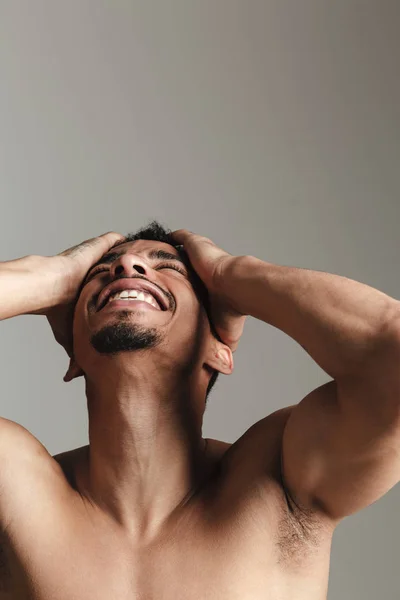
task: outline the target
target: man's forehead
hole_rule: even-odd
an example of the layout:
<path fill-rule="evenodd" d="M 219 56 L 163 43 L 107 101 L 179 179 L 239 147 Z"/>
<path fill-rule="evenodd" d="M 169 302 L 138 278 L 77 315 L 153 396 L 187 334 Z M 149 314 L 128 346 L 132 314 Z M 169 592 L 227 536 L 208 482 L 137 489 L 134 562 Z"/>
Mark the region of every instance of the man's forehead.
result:
<path fill-rule="evenodd" d="M 124 252 L 134 248 L 138 252 L 144 253 L 148 250 L 155 248 L 161 248 L 173 253 L 179 256 L 179 250 L 183 249 L 183 246 L 176 247 L 170 244 L 163 242 L 151 240 L 147 240 L 139 239 L 140 240 L 131 241 L 116 245 L 111 250 L 106 253 L 108 253 L 114 250 L 114 248 L 118 248 L 118 250 L 124 250 Z"/>

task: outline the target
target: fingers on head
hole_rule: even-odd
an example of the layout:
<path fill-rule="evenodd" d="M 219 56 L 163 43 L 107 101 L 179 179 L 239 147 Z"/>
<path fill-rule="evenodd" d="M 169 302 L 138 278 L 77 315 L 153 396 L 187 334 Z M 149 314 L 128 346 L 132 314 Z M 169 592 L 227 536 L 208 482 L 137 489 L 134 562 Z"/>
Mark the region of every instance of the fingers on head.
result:
<path fill-rule="evenodd" d="M 110 248 L 115 244 L 119 242 L 123 242 L 126 238 L 121 233 L 113 232 L 108 232 L 96 237 L 87 240 L 83 242 L 80 246 L 100 246 L 106 250 Z"/>
<path fill-rule="evenodd" d="M 102 254 L 108 251 L 111 247 L 119 242 L 123 242 L 126 238 L 123 235 L 116 232 L 109 232 L 99 236 L 85 240 L 79 244 L 70 248 L 61 254 L 70 256 L 73 255 L 77 255 L 85 252 L 90 249 L 91 250 L 96 249 L 98 253 Z"/>

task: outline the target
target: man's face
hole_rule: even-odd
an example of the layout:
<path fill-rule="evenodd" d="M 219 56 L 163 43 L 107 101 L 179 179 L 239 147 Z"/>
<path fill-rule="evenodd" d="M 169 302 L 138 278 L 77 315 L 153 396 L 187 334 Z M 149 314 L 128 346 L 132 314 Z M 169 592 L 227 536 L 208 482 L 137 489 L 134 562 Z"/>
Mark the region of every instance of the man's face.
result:
<path fill-rule="evenodd" d="M 210 335 L 208 318 L 201 300 L 201 285 L 185 254 L 183 258 L 174 247 L 166 243 L 144 240 L 138 240 L 112 248 L 88 273 L 83 283 L 75 309 L 73 334 L 74 340 L 74 355 L 80 367 L 85 371 L 97 353 L 114 355 L 124 351 L 134 351 L 161 347 L 172 362 L 183 365 L 193 360 L 193 349 L 199 348 L 204 335 Z"/>

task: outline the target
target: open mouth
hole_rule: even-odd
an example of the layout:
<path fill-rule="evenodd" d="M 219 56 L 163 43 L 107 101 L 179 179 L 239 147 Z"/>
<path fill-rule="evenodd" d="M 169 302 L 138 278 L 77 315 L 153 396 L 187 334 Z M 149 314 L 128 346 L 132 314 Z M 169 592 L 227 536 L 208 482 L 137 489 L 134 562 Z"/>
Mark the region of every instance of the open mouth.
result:
<path fill-rule="evenodd" d="M 128 302 L 145 302 L 153 307 L 158 310 L 162 310 L 162 309 L 156 299 L 150 293 L 137 290 L 124 290 L 124 291 L 113 294 L 108 297 L 106 301 L 106 305 L 114 302 L 118 300 L 122 300 Z"/>
<path fill-rule="evenodd" d="M 163 305 L 161 305 L 157 298 L 147 291 L 136 289 L 126 289 L 113 293 L 109 294 L 101 303 L 98 308 L 98 312 L 106 306 L 114 303 L 118 301 L 123 301 L 123 304 L 129 305 L 129 303 L 140 302 L 146 303 L 156 310 L 166 310 Z M 120 302 L 117 303 L 120 305 Z"/>
<path fill-rule="evenodd" d="M 135 277 L 129 278 L 124 277 L 115 281 L 103 289 L 97 299 L 96 311 L 100 312 L 107 304 L 123 300 L 126 305 L 130 302 L 141 302 L 149 304 L 153 309 L 164 311 L 168 311 L 170 305 L 171 299 L 166 292 L 151 282 L 144 279 Z"/>

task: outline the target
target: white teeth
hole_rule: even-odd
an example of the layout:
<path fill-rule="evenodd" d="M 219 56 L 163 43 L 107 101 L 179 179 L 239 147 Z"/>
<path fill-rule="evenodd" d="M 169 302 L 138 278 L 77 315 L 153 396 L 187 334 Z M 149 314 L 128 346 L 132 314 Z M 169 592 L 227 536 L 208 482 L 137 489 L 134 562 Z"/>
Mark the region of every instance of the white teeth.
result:
<path fill-rule="evenodd" d="M 108 302 L 119 299 L 135 299 L 139 301 L 144 301 L 150 304 L 156 308 L 160 310 L 160 308 L 157 302 L 154 297 L 150 294 L 142 291 L 134 290 L 125 290 L 116 293 L 109 296 Z"/>

